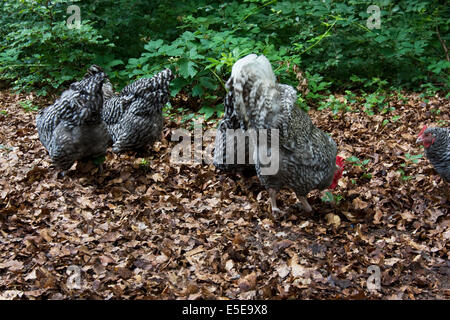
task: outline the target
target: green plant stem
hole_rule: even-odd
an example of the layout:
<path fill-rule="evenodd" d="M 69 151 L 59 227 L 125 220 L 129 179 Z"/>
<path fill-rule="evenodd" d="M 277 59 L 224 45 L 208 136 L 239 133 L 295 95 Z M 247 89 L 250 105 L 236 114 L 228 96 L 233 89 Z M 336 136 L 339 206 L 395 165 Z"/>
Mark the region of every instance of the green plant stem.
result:
<path fill-rule="evenodd" d="M 270 1 L 263 5 L 259 7 L 258 7 L 244 17 L 239 23 L 239 24 L 243 22 L 251 16 L 257 12 L 261 9 L 271 4 L 276 2 L 278 0 L 273 0 L 271 1 Z"/>
<path fill-rule="evenodd" d="M 329 34 L 331 30 L 337 22 L 339 20 L 335 20 L 332 24 L 327 30 L 324 34 L 322 34 L 318 40 L 313 44 L 298 55 L 300 56 L 307 52 L 317 45 L 318 44 Z"/>
<path fill-rule="evenodd" d="M 209 69 L 212 74 L 216 77 L 221 84 L 224 89 L 226 89 L 224 81 L 220 78 L 212 68 Z"/>

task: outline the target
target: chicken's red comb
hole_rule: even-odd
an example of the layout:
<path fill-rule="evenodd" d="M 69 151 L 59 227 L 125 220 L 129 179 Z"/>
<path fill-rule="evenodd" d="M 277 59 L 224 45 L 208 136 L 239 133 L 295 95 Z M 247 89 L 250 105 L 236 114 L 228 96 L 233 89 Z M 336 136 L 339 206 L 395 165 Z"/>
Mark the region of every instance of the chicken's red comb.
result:
<path fill-rule="evenodd" d="M 425 125 L 420 132 L 418 136 L 419 137 L 424 133 L 427 128 L 427 126 Z"/>
<path fill-rule="evenodd" d="M 336 158 L 336 165 L 340 168 L 336 168 L 332 182 L 332 183 L 329 187 L 329 189 L 334 189 L 337 187 L 339 179 L 342 177 L 344 169 L 344 165 L 345 161 L 342 157 L 338 156 Z"/>
<path fill-rule="evenodd" d="M 343 160 L 345 159 L 339 156 L 337 156 L 336 159 L 336 165 L 342 168 L 344 167 L 345 160 Z"/>

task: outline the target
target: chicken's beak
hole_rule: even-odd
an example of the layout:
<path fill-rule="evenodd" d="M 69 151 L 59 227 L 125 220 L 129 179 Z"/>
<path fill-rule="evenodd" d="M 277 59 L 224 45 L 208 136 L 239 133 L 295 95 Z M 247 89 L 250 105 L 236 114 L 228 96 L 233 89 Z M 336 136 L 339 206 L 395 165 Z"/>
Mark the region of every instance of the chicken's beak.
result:
<path fill-rule="evenodd" d="M 422 135 L 421 135 L 417 138 L 416 143 L 418 143 L 422 144 L 423 143 L 423 139 Z"/>

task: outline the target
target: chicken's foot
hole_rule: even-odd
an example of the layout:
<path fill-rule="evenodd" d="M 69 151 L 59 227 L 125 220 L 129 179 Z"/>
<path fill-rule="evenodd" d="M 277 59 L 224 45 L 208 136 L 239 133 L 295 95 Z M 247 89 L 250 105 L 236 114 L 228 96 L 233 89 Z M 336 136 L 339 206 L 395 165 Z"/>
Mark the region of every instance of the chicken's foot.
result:
<path fill-rule="evenodd" d="M 276 200 L 277 191 L 274 189 L 270 188 L 268 191 L 270 197 L 271 205 L 271 212 L 274 219 L 278 219 L 280 216 L 284 215 L 284 211 L 281 210 L 277 207 Z"/>

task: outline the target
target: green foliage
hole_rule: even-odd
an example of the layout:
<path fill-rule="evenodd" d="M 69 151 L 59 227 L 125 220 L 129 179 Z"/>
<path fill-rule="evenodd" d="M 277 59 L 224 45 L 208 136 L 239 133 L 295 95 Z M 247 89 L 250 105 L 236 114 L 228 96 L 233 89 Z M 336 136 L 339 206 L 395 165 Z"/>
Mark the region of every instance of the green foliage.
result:
<path fill-rule="evenodd" d="M 357 103 L 358 102 L 357 97 L 358 96 L 354 93 L 348 90 L 345 90 L 345 98 L 348 102 L 348 103 L 352 105 Z"/>
<path fill-rule="evenodd" d="M 370 160 L 368 159 L 361 161 L 358 157 L 354 156 L 350 156 L 352 157 L 348 157 L 345 161 L 351 163 L 353 163 L 351 164 L 358 167 L 362 167 L 362 168 L 366 165 L 370 163 Z"/>
<path fill-rule="evenodd" d="M 240 0 L 221 2 L 209 0 L 168 0 L 164 1 L 126 0 L 111 1 L 101 0 L 74 0 L 69 3 L 80 6 L 82 21 L 80 29 L 68 29 L 66 25 L 68 1 L 60 0 L 4 0 L 0 10 L 0 79 L 12 80 L 15 89 L 39 88 L 42 95 L 52 88 L 59 88 L 82 75 L 91 63 L 101 64 L 119 87 L 136 78 L 151 76 L 166 66 L 177 72 L 178 77 L 173 81 L 172 95 L 182 92 L 199 101 L 203 115 L 207 117 L 220 113 L 219 109 L 212 110 L 224 94 L 224 82 L 236 60 L 249 53 L 265 54 L 272 62 L 276 73 L 282 82 L 298 86 L 294 65 L 303 70 L 309 84 L 309 93 L 298 101 L 301 107 L 307 109 L 307 102 L 318 102 L 329 96 L 328 90 L 360 88 L 375 94 L 366 96 L 365 107 L 367 113 L 386 112 L 380 92 L 390 86 L 433 92 L 450 89 L 450 64 L 447 60 L 440 40 L 450 42 L 449 8 L 442 1 L 424 0 L 379 0 L 375 1 L 353 0 L 342 1 Z M 381 8 L 381 28 L 370 30 L 366 27 L 368 5 L 374 4 Z M 346 109 L 334 100 L 327 106 L 335 112 Z"/>
<path fill-rule="evenodd" d="M 130 59 L 123 74 L 131 78 L 151 76 L 162 68 L 169 67 L 177 71 L 178 77 L 173 81 L 172 94 L 175 95 L 183 89 L 193 97 L 201 97 L 207 102 L 214 102 L 218 96 L 207 94 L 220 88 L 224 91 L 224 80 L 231 70 L 232 65 L 241 57 L 252 52 L 260 50 L 269 56 L 277 55 L 276 59 L 280 58 L 272 47 L 263 50 L 265 44 L 254 41 L 250 38 L 233 36 L 231 31 L 216 32 L 209 30 L 201 24 L 195 32 L 186 31 L 177 39 L 168 44 L 161 39 L 150 41 L 144 48 L 145 52 L 138 58 Z M 191 24 L 198 21 L 191 18 Z"/>
<path fill-rule="evenodd" d="M 410 163 L 417 164 L 419 159 L 423 157 L 423 155 L 421 154 L 416 155 L 412 155 L 408 153 L 406 153 L 405 156 L 407 163 Z M 401 165 L 404 167 L 405 167 L 405 164 Z"/>
<path fill-rule="evenodd" d="M 66 25 L 66 12 L 67 6 L 66 1 L 59 0 L 55 1 L 46 1 L 42 0 L 32 1 L 5 1 L 0 10 L 0 19 L 2 27 L 0 34 L 0 79 L 13 79 L 14 89 L 20 89 L 34 87 L 44 88 L 38 92 L 44 95 L 49 87 L 57 88 L 66 81 L 70 81 L 85 72 L 85 65 L 94 60 L 98 52 L 109 44 L 107 40 L 103 40 L 101 36 L 90 22 L 85 22 L 81 25 L 81 29 L 69 29 Z"/>
<path fill-rule="evenodd" d="M 338 205 L 344 198 L 343 196 L 339 194 L 335 194 L 335 195 L 331 192 L 330 191 L 326 191 L 323 197 L 321 198 L 322 202 L 334 203 L 334 204 Z"/>
<path fill-rule="evenodd" d="M 372 178 L 372 174 L 368 173 L 368 168 L 367 166 L 370 162 L 369 158 L 361 161 L 358 157 L 354 156 L 350 156 L 352 157 L 348 157 L 345 161 L 352 164 L 353 166 L 361 168 L 361 169 L 363 172 L 361 178 L 370 180 Z"/>
<path fill-rule="evenodd" d="M 307 95 L 307 98 L 311 100 L 319 100 L 325 98 L 323 97 L 326 97 L 319 93 L 322 93 L 330 87 L 331 83 L 332 82 L 327 82 L 323 80 L 325 78 L 319 74 L 314 74 L 312 75 L 308 72 L 306 72 L 306 76 L 308 80 L 308 84 L 310 91 Z"/>
<path fill-rule="evenodd" d="M 20 101 L 19 103 L 26 112 L 38 111 L 39 107 L 38 106 L 34 106 L 30 100 L 25 100 L 27 101 Z"/>
<path fill-rule="evenodd" d="M 389 119 L 384 119 L 382 123 L 383 126 L 387 125 L 390 122 L 394 123 L 398 121 L 401 117 L 402 116 L 396 115 L 398 116 L 393 116 Z"/>
<path fill-rule="evenodd" d="M 422 154 L 414 155 L 409 154 L 411 153 L 406 153 L 405 156 L 405 162 L 400 165 L 402 168 L 396 171 L 400 173 L 402 182 L 403 181 L 407 181 L 413 178 L 413 177 L 406 174 L 407 171 L 411 168 L 413 164 L 417 164 L 419 161 L 423 156 Z"/>
<path fill-rule="evenodd" d="M 365 103 L 363 104 L 364 108 L 364 112 L 368 114 L 369 115 L 374 115 L 376 110 L 377 111 L 383 113 L 390 111 L 391 110 L 387 108 L 387 102 L 385 101 L 386 97 L 382 94 L 377 93 L 379 92 L 374 92 L 374 93 L 366 95 L 365 98 Z"/>
<path fill-rule="evenodd" d="M 431 113 L 435 115 L 439 115 L 441 112 L 442 111 L 438 108 L 432 108 L 430 111 Z"/>
<path fill-rule="evenodd" d="M 140 162 L 139 164 L 139 168 L 143 171 L 146 172 L 150 170 L 150 163 L 147 159 L 143 158 Z"/>
<path fill-rule="evenodd" d="M 332 110 L 333 114 L 337 114 L 338 112 L 342 110 L 343 111 L 348 112 L 352 111 L 352 108 L 344 102 L 343 102 L 338 99 L 333 95 L 331 95 L 324 101 L 320 102 L 320 106 L 319 106 L 318 110 L 328 109 L 329 108 Z"/>
<path fill-rule="evenodd" d="M 412 176 L 407 175 L 403 169 L 400 169 L 396 172 L 399 172 L 401 176 L 402 177 L 400 177 L 402 181 L 407 181 L 413 178 L 412 177 Z"/>
<path fill-rule="evenodd" d="M 219 105 L 211 107 L 212 106 L 204 106 L 197 112 L 204 116 L 205 120 L 207 120 L 213 116 L 219 117 L 218 118 L 222 116 L 224 112 L 224 108 L 223 104 L 219 104 Z"/>

